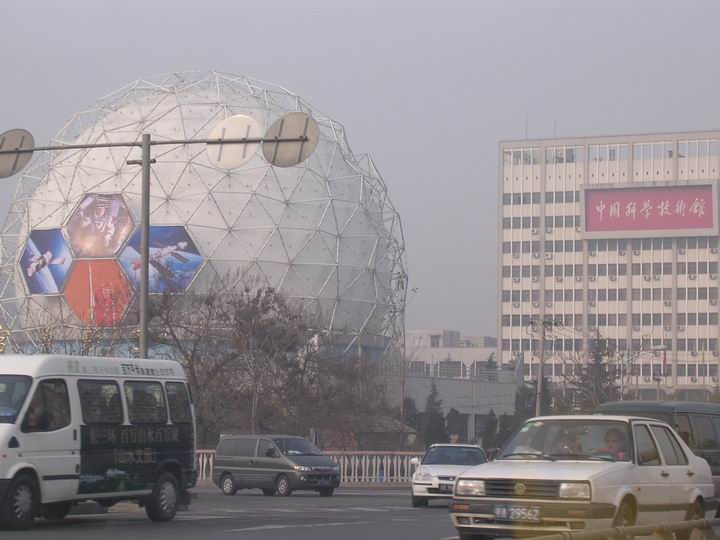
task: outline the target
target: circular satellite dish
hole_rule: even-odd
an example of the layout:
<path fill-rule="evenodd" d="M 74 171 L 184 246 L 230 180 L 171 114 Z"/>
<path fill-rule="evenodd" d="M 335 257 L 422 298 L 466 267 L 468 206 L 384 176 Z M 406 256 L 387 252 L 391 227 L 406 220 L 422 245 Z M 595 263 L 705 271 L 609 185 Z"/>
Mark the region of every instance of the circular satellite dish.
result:
<path fill-rule="evenodd" d="M 265 135 L 265 139 L 277 139 L 307 137 L 306 141 L 287 142 L 277 141 L 264 141 L 263 146 L 263 153 L 267 161 L 277 167 L 288 167 L 296 165 L 306 160 L 316 148 L 319 138 L 319 128 L 317 122 L 308 114 L 300 112 L 294 112 L 286 115 L 277 120 L 268 130 Z"/>
<path fill-rule="evenodd" d="M 251 159 L 259 147 L 259 143 L 230 143 L 226 144 L 207 144 L 207 154 L 210 162 L 219 168 L 227 170 L 235 169 L 241 166 Z M 244 115 L 235 115 L 220 122 L 210 133 L 208 139 L 230 139 L 253 138 L 257 139 L 262 137 L 260 126 L 254 118 Z"/>
<path fill-rule="evenodd" d="M 34 148 L 34 138 L 29 132 L 23 129 L 13 129 L 0 134 L 0 150 L 4 151 L 11 150 L 25 150 Z M 4 178 L 12 176 L 22 170 L 28 163 L 32 156 L 33 152 L 28 152 L 24 153 L 20 153 L 0 154 L 0 178 Z"/>

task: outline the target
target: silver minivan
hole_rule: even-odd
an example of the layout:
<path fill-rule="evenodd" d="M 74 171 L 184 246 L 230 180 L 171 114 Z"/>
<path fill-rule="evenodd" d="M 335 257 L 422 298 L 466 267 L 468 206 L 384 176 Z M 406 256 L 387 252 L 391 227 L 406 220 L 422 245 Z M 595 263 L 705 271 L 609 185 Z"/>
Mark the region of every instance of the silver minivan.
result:
<path fill-rule="evenodd" d="M 235 495 L 239 489 L 261 489 L 266 496 L 289 496 L 295 490 L 315 490 L 322 496 L 331 496 L 340 483 L 340 467 L 308 440 L 302 437 L 285 435 L 229 435 L 221 438 L 216 450 L 213 468 L 213 482 L 227 495 Z"/>

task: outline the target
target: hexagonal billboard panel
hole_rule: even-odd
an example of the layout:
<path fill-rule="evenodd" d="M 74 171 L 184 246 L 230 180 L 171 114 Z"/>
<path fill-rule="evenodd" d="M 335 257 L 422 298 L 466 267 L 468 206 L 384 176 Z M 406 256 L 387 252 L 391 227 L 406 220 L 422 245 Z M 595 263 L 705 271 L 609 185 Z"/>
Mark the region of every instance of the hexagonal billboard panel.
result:
<path fill-rule="evenodd" d="M 62 291 L 73 260 L 67 243 L 60 229 L 50 229 L 48 230 L 33 230 L 29 236 L 24 250 L 20 258 L 21 271 L 28 287 L 30 294 L 56 294 Z"/>
<path fill-rule="evenodd" d="M 121 322 L 129 305 L 132 300 L 133 292 L 129 282 L 116 260 L 80 260 L 74 265 L 64 292 L 67 301 L 79 319 L 86 324 L 96 326 L 116 326 Z"/>
<path fill-rule="evenodd" d="M 91 193 L 85 195 L 69 219 L 66 228 L 74 252 L 77 257 L 110 257 L 115 254 L 133 230 L 134 224 L 129 211 L 121 194 L 97 194 Z"/>
<path fill-rule="evenodd" d="M 185 228 L 180 226 L 150 226 L 149 293 L 176 293 L 185 291 L 202 265 L 204 260 Z M 140 231 L 138 230 L 131 238 L 127 245 L 122 251 L 119 257 L 120 262 L 131 280 L 135 288 L 139 290 L 139 284 L 141 269 L 140 242 Z"/>

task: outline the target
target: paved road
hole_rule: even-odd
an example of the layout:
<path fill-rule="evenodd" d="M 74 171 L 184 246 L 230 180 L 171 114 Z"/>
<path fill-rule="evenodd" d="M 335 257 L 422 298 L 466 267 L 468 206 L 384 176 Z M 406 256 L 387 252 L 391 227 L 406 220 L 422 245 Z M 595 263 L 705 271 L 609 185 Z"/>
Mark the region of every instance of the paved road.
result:
<path fill-rule="evenodd" d="M 240 492 L 234 497 L 228 497 L 211 488 L 200 488 L 188 512 L 179 513 L 171 523 L 151 523 L 137 506 L 124 503 L 113 508 L 110 513 L 100 515 L 70 516 L 61 522 L 36 521 L 36 529 L 29 532 L 0 531 L 0 539 L 101 539 L 203 539 L 207 538 L 255 540 L 364 540 L 404 539 L 421 540 L 436 540 L 456 538 L 456 530 L 451 526 L 446 502 L 432 502 L 429 507 L 416 509 L 410 507 L 408 490 L 340 489 L 331 498 L 323 498 L 312 492 L 298 492 L 287 498 L 263 496 L 259 490 Z"/>

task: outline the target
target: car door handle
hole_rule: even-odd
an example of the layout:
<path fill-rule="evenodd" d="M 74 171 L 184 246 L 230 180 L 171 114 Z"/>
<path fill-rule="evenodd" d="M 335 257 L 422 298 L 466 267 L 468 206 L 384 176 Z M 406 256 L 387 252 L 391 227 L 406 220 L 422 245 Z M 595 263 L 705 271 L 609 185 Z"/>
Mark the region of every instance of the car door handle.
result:
<path fill-rule="evenodd" d="M 695 475 L 694 471 L 688 470 L 686 474 L 687 474 L 687 476 L 691 477 Z"/>
<path fill-rule="evenodd" d="M 670 476 L 670 473 L 666 471 L 662 471 L 661 474 L 662 477 L 666 477 Z"/>

